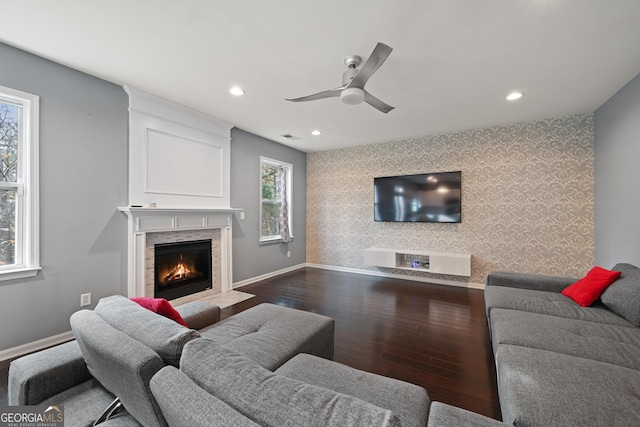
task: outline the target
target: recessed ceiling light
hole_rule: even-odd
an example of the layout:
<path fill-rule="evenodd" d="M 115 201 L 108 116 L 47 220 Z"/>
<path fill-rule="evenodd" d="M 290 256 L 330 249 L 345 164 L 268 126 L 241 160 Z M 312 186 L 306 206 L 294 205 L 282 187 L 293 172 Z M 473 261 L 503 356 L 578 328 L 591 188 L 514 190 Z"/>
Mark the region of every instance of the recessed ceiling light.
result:
<path fill-rule="evenodd" d="M 523 93 L 518 91 L 513 91 L 515 92 L 511 92 L 506 98 L 507 100 L 511 101 L 519 99 L 523 96 Z"/>
<path fill-rule="evenodd" d="M 230 88 L 229 92 L 233 95 L 236 96 L 241 96 L 245 94 L 245 91 L 241 88 L 237 86 L 233 86 L 235 87 Z"/>
<path fill-rule="evenodd" d="M 312 135 L 317 136 L 321 135 L 321 132 L 318 130 L 314 130 L 310 133 L 312 133 Z"/>

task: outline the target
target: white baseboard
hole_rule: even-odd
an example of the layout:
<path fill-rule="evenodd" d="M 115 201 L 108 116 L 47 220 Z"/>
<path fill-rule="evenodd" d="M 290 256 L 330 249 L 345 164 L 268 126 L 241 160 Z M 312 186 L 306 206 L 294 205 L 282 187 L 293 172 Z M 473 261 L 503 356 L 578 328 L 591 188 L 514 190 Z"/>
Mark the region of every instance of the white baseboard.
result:
<path fill-rule="evenodd" d="M 63 333 L 28 343 L 0 351 L 0 361 L 3 361 L 14 358 L 50 347 L 59 344 L 72 340 L 74 337 L 73 332 L 69 331 Z"/>
<path fill-rule="evenodd" d="M 397 274 L 380 271 L 359 269 L 310 263 L 304 263 L 290 267 L 240 281 L 232 284 L 234 289 L 282 274 L 302 268 L 307 267 L 317 268 L 358 274 L 362 274 L 381 277 L 386 277 L 406 280 L 410 280 L 428 283 L 445 285 L 476 289 L 484 289 L 485 285 L 480 283 L 464 282 L 443 279 Z"/>
<path fill-rule="evenodd" d="M 263 280 L 279 275 L 293 271 L 308 266 L 304 263 L 282 269 L 275 271 L 258 276 L 257 276 L 237 282 L 233 282 L 232 288 L 235 289 Z"/>
<path fill-rule="evenodd" d="M 309 263 L 305 266 L 316 268 L 367 275 L 373 276 L 393 278 L 399 279 L 416 281 L 428 283 L 460 287 L 476 289 L 484 289 L 485 285 L 483 284 L 442 279 L 434 278 L 399 274 L 373 270 L 367 270 L 343 267 Z"/>

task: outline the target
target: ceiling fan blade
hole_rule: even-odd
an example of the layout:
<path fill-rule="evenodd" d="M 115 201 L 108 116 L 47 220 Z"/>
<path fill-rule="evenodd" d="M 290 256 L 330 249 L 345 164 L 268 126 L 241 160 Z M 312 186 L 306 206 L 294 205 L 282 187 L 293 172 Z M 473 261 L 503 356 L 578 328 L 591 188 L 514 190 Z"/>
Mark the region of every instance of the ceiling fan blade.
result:
<path fill-rule="evenodd" d="M 385 103 L 369 93 L 365 89 L 365 102 L 372 106 L 373 107 L 384 113 L 388 113 L 389 112 L 395 108 Z"/>
<path fill-rule="evenodd" d="M 364 88 L 364 86 L 368 80 L 385 61 L 393 49 L 385 44 L 379 42 L 365 63 L 360 70 L 347 86 L 350 87 Z"/>
<path fill-rule="evenodd" d="M 341 92 L 346 86 L 341 86 L 341 87 L 328 90 L 324 91 L 314 94 L 302 97 L 291 99 L 286 99 L 287 101 L 296 102 L 301 102 L 310 101 L 340 96 Z"/>

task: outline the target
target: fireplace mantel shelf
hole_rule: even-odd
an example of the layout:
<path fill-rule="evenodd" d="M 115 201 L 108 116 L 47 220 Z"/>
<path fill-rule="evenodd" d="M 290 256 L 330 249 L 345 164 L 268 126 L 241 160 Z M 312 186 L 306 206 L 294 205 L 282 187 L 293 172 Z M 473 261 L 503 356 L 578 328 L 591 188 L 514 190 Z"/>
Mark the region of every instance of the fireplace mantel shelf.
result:
<path fill-rule="evenodd" d="M 136 214 L 145 214 L 155 212 L 162 214 L 175 214 L 194 213 L 198 214 L 207 213 L 234 213 L 241 212 L 245 209 L 239 208 L 170 208 L 136 207 L 128 207 L 118 207 L 118 210 L 125 213 Z"/>

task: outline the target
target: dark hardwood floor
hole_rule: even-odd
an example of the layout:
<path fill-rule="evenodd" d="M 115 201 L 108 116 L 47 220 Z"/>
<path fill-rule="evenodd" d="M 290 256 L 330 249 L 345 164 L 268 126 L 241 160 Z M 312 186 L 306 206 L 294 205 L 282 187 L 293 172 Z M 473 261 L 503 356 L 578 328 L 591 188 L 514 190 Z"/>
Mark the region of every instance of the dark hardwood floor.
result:
<path fill-rule="evenodd" d="M 257 296 L 248 300 L 223 309 L 221 315 L 225 318 L 263 302 L 267 302 L 318 313 L 335 318 L 335 361 L 363 370 L 407 381 L 426 388 L 431 399 L 455 405 L 500 420 L 500 411 L 495 380 L 495 370 L 484 310 L 483 291 L 477 290 L 310 268 L 304 268 L 237 289 Z M 1 362 L 0 404 L 6 402 L 6 375 L 8 362 Z"/>

